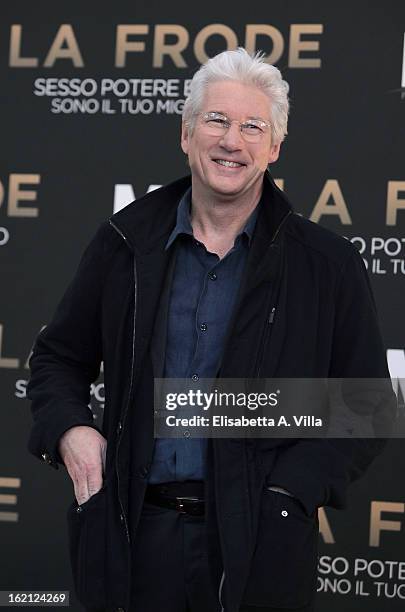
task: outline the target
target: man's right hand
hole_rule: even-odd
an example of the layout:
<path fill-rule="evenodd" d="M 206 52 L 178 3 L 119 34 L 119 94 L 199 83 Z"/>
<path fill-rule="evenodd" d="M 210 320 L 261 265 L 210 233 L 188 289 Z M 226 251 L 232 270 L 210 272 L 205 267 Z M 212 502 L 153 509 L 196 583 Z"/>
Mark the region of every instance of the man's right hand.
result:
<path fill-rule="evenodd" d="M 79 505 L 85 503 L 88 499 L 102 488 L 105 466 L 107 443 L 106 439 L 94 428 L 86 426 L 74 426 L 65 432 L 60 439 L 58 447 L 59 453 L 70 476 L 73 482 L 75 495 L 77 501 Z"/>

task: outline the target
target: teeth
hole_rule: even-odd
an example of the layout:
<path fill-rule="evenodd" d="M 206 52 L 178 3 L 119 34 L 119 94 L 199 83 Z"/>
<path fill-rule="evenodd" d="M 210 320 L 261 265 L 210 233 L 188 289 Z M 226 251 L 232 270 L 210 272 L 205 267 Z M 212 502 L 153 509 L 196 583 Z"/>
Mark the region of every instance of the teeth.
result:
<path fill-rule="evenodd" d="M 237 167 L 242 166 L 242 164 L 235 162 L 224 160 L 218 159 L 217 158 L 216 163 L 229 167 Z"/>

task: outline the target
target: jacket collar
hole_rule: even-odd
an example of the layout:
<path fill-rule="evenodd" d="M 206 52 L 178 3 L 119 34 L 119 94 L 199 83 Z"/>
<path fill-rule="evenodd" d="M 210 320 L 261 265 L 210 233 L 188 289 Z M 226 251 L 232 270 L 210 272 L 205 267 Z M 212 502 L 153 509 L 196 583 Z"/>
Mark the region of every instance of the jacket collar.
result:
<path fill-rule="evenodd" d="M 176 224 L 177 211 L 178 205 L 185 192 L 191 187 L 191 176 L 189 175 L 159 189 L 153 191 L 133 202 L 112 216 L 109 221 L 118 229 L 134 252 L 138 254 L 146 254 L 156 249 L 163 250 Z M 254 254 L 258 264 L 272 242 L 277 241 L 280 236 L 282 227 L 287 218 L 292 213 L 292 208 L 285 195 L 275 184 L 268 170 L 264 176 L 262 200 L 253 238 L 253 246 L 256 242 Z"/>

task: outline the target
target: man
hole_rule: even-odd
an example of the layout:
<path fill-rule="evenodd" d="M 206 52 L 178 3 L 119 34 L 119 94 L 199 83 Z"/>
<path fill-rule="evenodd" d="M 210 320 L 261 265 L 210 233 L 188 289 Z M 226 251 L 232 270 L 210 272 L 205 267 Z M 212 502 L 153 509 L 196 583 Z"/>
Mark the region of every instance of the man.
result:
<path fill-rule="evenodd" d="M 71 557 L 78 596 L 88 610 L 132 610 L 142 612 L 175 612 L 313 610 L 316 584 L 318 524 L 317 509 L 323 505 L 344 508 L 348 484 L 362 474 L 384 444 L 379 439 L 256 439 L 170 440 L 153 438 L 153 377 L 199 378 L 385 378 L 388 374 L 371 291 L 361 257 L 347 241 L 297 215 L 266 170 L 276 160 L 287 131 L 288 86 L 276 68 L 240 49 L 213 57 L 195 74 L 183 116 L 181 141 L 192 175 L 142 197 L 104 222 L 87 249 L 76 274 L 49 326 L 38 336 L 31 361 L 32 375 L 28 389 L 35 421 L 29 448 L 53 467 L 62 461 L 73 481 L 76 499 L 69 511 Z M 90 383 L 96 379 L 103 360 L 106 398 L 102 432 L 97 431 L 88 407 Z"/>

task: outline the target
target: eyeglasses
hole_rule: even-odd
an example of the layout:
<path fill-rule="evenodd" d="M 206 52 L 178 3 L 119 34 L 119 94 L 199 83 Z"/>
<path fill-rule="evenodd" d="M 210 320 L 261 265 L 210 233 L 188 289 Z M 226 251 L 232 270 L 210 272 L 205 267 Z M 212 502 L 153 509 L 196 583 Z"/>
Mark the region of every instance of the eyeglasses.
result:
<path fill-rule="evenodd" d="M 246 142 L 256 143 L 260 142 L 268 131 L 271 126 L 271 124 L 265 121 L 257 119 L 251 119 L 244 122 L 240 122 L 236 120 L 231 120 L 219 113 L 215 112 L 208 112 L 202 115 L 202 127 L 205 133 L 214 136 L 224 136 L 229 129 L 232 123 L 238 123 L 242 137 Z"/>

